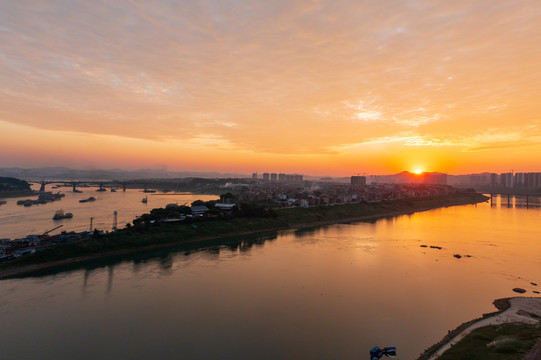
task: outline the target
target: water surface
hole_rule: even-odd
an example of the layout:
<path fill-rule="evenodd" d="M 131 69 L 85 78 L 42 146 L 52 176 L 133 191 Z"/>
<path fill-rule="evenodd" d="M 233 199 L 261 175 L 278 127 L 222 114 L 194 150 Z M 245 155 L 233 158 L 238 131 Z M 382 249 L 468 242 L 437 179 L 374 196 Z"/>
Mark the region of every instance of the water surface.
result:
<path fill-rule="evenodd" d="M 513 287 L 524 287 L 531 297 L 538 288 L 529 282 L 541 283 L 541 247 L 538 226 L 541 215 L 539 208 L 505 207 L 485 204 L 452 207 L 380 220 L 373 223 L 340 224 L 307 230 L 287 231 L 265 236 L 232 239 L 226 244 L 200 248 L 178 248 L 93 263 L 38 277 L 0 281 L 0 347 L 4 359 L 98 359 L 363 359 L 372 346 L 397 346 L 400 359 L 412 359 L 460 323 L 494 310 L 491 302 L 497 298 L 514 296 Z M 472 255 L 457 259 L 453 254 Z M 421 246 L 440 246 L 441 250 Z"/>
<path fill-rule="evenodd" d="M 0 238 L 20 238 L 30 234 L 40 234 L 57 226 L 63 225 L 60 229 L 53 231 L 50 235 L 66 231 L 84 231 L 90 229 L 90 218 L 93 217 L 92 226 L 101 230 L 112 230 L 114 219 L 113 213 L 117 210 L 117 227 L 123 227 L 136 217 L 149 212 L 154 208 L 163 207 L 170 203 L 185 204 L 189 206 L 194 200 L 216 200 L 219 196 L 187 193 L 176 194 L 172 193 L 145 193 L 137 189 L 128 189 L 124 192 L 120 190 L 116 192 L 97 192 L 95 188 L 90 188 L 83 188 L 83 193 L 74 193 L 61 188 L 61 192 L 67 195 L 60 200 L 48 203 L 26 207 L 16 204 L 18 200 L 27 199 L 37 199 L 37 196 L 5 199 L 8 203 L 0 206 Z M 73 213 L 73 218 L 69 219 L 56 220 L 52 219 L 58 209 Z M 80 199 L 87 199 L 91 196 L 96 198 L 95 202 L 79 203 Z M 142 203 L 142 198 L 147 198 L 147 203 Z M 53 192 L 58 192 L 58 189 L 53 189 Z"/>

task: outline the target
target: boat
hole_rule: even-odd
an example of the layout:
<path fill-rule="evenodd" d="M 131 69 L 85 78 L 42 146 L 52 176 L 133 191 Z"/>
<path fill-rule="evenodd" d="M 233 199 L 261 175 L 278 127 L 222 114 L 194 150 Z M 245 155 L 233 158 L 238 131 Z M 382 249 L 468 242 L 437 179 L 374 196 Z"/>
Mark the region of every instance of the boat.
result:
<path fill-rule="evenodd" d="M 148 198 L 146 197 L 142 199 L 141 202 L 146 204 L 148 202 Z"/>
<path fill-rule="evenodd" d="M 61 208 L 59 211 L 58 209 L 53 217 L 53 220 L 58 220 L 66 218 L 72 218 L 73 216 L 73 214 L 68 212 L 64 212 Z"/>
<path fill-rule="evenodd" d="M 111 192 L 115 192 L 118 191 L 114 188 L 111 188 L 110 190 Z"/>
<path fill-rule="evenodd" d="M 78 201 L 81 203 L 91 202 L 96 200 L 96 198 L 95 198 L 91 196 L 92 197 L 90 197 L 86 199 L 82 199 Z"/>

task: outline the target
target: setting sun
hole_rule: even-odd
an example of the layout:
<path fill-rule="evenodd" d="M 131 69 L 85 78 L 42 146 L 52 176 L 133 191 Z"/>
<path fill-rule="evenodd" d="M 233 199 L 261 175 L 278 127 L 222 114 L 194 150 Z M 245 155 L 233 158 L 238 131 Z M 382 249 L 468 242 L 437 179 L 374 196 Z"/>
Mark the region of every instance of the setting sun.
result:
<path fill-rule="evenodd" d="M 415 172 L 413 173 L 417 174 L 421 174 L 423 171 L 421 169 L 417 169 L 413 171 Z"/>

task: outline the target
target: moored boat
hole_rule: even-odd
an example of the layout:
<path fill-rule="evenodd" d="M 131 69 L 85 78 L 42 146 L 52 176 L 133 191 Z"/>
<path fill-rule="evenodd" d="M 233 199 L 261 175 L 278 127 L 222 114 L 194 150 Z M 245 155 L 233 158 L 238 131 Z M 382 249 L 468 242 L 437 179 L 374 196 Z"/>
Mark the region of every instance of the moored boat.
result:
<path fill-rule="evenodd" d="M 73 216 L 73 214 L 68 212 L 64 212 L 61 208 L 59 211 L 58 209 L 53 217 L 53 220 L 58 220 L 68 218 L 72 218 Z"/>

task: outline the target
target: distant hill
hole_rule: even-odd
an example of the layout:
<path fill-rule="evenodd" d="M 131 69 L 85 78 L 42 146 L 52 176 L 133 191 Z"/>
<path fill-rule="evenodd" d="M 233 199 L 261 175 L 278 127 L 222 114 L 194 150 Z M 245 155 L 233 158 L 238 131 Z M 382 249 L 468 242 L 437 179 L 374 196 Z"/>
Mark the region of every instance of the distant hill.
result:
<path fill-rule="evenodd" d="M 23 169 L 22 168 L 15 167 L 11 168 L 0 168 L 0 176 L 19 178 L 30 180 L 55 179 L 62 180 L 78 179 L 93 180 L 122 180 L 139 179 L 162 178 L 183 178 L 190 177 L 213 178 L 247 178 L 251 176 L 244 174 L 209 172 L 174 172 L 163 170 L 150 169 L 130 170 L 116 169 L 94 170 L 72 169 L 64 167 L 50 167 Z"/>
<path fill-rule="evenodd" d="M 393 183 L 398 184 L 403 183 L 416 183 L 439 184 L 447 184 L 448 175 L 444 173 L 434 172 L 425 172 L 418 174 L 413 173 L 405 171 L 392 175 L 385 175 L 369 177 L 379 183 Z"/>

